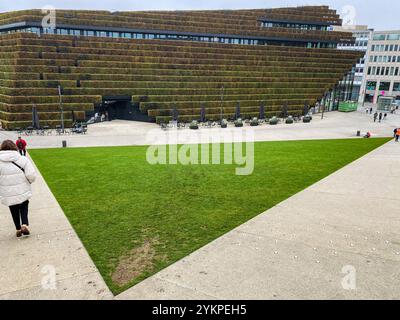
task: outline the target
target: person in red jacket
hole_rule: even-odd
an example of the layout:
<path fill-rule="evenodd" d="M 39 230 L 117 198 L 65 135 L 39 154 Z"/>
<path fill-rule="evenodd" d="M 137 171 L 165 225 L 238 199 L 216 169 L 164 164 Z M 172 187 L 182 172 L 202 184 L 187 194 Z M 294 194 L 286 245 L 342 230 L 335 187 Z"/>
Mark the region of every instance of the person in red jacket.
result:
<path fill-rule="evenodd" d="M 17 139 L 16 143 L 19 153 L 23 156 L 26 156 L 26 148 L 27 144 L 25 140 L 24 140 L 20 137 L 18 137 L 18 141 Z"/>

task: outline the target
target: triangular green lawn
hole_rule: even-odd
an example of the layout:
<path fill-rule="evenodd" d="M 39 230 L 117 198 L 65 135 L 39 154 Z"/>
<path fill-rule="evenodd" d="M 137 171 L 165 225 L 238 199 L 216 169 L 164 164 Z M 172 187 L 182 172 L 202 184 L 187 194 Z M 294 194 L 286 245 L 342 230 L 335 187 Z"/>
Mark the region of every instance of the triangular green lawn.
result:
<path fill-rule="evenodd" d="M 255 169 L 251 176 L 235 176 L 236 165 L 149 165 L 146 160 L 146 147 L 119 147 L 31 150 L 31 155 L 104 278 L 112 291 L 118 293 L 137 283 L 252 218 L 346 165 L 388 141 L 388 139 L 351 139 L 281 142 L 260 142 L 255 144 Z M 132 278 L 124 279 L 125 283 L 117 284 L 114 277 L 119 263 L 132 264 L 144 264 L 130 267 L 140 271 Z M 137 247 L 142 248 L 135 253 L 143 256 L 143 262 L 128 255 Z"/>

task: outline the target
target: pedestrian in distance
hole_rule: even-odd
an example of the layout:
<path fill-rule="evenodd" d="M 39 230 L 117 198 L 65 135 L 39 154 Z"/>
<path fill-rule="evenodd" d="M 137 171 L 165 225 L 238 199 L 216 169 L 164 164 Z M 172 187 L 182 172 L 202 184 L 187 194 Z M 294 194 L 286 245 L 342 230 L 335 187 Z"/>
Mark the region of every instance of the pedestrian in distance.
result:
<path fill-rule="evenodd" d="M 372 114 L 373 108 L 371 106 L 370 110 L 370 114 Z"/>
<path fill-rule="evenodd" d="M 17 145 L 12 140 L 6 140 L 1 144 L 0 151 L 0 197 L 2 204 L 9 207 L 15 225 L 17 238 L 30 235 L 29 227 L 28 212 L 29 200 L 32 196 L 31 184 L 35 181 L 36 173 L 34 168 L 29 159 L 21 155 L 18 151 Z"/>
<path fill-rule="evenodd" d="M 370 138 L 371 137 L 371 133 L 369 132 L 367 132 L 364 136 L 364 138 Z"/>
<path fill-rule="evenodd" d="M 384 113 L 383 120 L 386 120 L 387 118 L 387 113 Z"/>
<path fill-rule="evenodd" d="M 400 128 L 397 128 L 395 136 L 395 141 L 398 142 L 400 137 Z"/>
<path fill-rule="evenodd" d="M 383 115 L 382 113 L 379 113 L 379 123 L 381 123 Z"/>
<path fill-rule="evenodd" d="M 25 140 L 20 137 L 19 136 L 17 142 L 16 140 L 16 145 L 20 154 L 23 156 L 26 156 L 26 150 L 27 144 Z"/>
<path fill-rule="evenodd" d="M 376 122 L 378 115 L 377 111 L 376 113 L 375 111 L 373 118 L 374 116 L 374 122 Z"/>

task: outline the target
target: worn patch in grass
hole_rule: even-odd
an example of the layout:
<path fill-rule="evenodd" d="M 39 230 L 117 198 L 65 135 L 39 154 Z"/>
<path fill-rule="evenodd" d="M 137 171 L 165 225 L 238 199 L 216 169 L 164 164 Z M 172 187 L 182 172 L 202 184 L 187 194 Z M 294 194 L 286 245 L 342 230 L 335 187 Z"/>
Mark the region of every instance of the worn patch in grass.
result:
<path fill-rule="evenodd" d="M 153 239 L 149 240 L 147 239 L 142 245 L 133 249 L 124 256 L 121 257 L 116 268 L 111 277 L 114 283 L 121 287 L 126 285 L 133 281 L 138 277 L 145 271 L 152 270 L 154 266 L 154 262 L 156 258 L 156 252 L 154 246 L 157 240 Z"/>

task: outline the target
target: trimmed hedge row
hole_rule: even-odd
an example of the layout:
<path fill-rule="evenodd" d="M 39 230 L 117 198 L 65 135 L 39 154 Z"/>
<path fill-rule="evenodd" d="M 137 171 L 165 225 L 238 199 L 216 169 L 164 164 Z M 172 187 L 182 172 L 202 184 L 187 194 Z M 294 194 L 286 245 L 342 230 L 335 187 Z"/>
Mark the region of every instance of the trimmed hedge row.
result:
<path fill-rule="evenodd" d="M 18 128 L 26 128 L 32 125 L 32 120 L 28 121 L 10 121 L 0 120 L 2 127 L 3 128 L 7 130 L 14 130 Z M 41 127 L 42 126 L 49 126 L 50 128 L 54 128 L 58 125 L 61 125 L 61 120 L 40 120 Z M 72 126 L 72 120 L 65 119 L 64 124 L 67 128 Z M 1 119 L 1 114 L 0 117 Z"/>
<path fill-rule="evenodd" d="M 0 118 L 3 120 L 11 122 L 14 121 L 27 121 L 31 120 L 32 122 L 32 112 L 28 113 L 10 113 L 2 111 L 0 111 Z M 61 118 L 61 112 L 38 112 L 40 122 L 50 120 L 57 120 Z M 81 111 L 75 111 L 74 113 L 75 119 L 77 119 L 81 120 L 85 119 L 85 112 Z M 72 120 L 72 113 L 70 112 L 63 112 L 64 117 L 65 121 Z"/>
<path fill-rule="evenodd" d="M 252 100 L 279 99 L 296 99 L 301 100 L 314 98 L 317 95 L 313 94 L 307 95 L 299 93 L 299 94 L 240 94 L 225 95 L 225 99 L 232 101 Z M 164 103 L 186 101 L 221 101 L 221 95 L 217 95 L 165 95 L 161 95 L 146 96 L 147 100 L 155 104 Z M 144 98 L 140 96 L 132 96 L 132 101 L 140 101 Z M 324 93 L 323 89 L 321 94 Z"/>
<path fill-rule="evenodd" d="M 64 88 L 63 93 L 67 95 L 131 95 L 137 97 L 147 96 L 151 99 L 158 96 L 162 99 L 167 98 L 166 96 L 186 96 L 190 95 L 195 96 L 211 96 L 215 95 L 219 97 L 221 96 L 220 89 L 196 88 L 165 88 L 143 89 L 117 88 Z M 318 88 L 303 88 L 299 90 L 298 88 L 225 88 L 224 93 L 225 96 L 236 95 L 241 95 L 245 94 L 250 95 L 265 95 L 263 96 L 279 95 L 283 94 L 288 95 L 299 93 L 312 95 L 319 94 L 327 89 L 326 85 Z M 0 93 L 14 95 L 54 95 L 57 89 L 30 88 L 30 89 L 23 88 L 13 89 L 5 89 L 0 88 Z"/>
<path fill-rule="evenodd" d="M 152 109 L 154 110 L 149 110 L 148 114 L 150 117 L 165 116 L 171 116 L 173 112 L 173 109 Z M 200 107 L 196 107 L 198 108 L 179 109 L 179 115 L 183 116 L 186 115 L 200 115 L 201 109 Z M 250 107 L 241 107 L 241 113 L 259 112 L 261 106 L 252 106 Z M 206 115 L 221 114 L 221 108 L 206 108 Z M 265 112 L 271 111 L 278 112 L 282 112 L 282 106 L 268 106 L 268 104 L 265 108 Z M 223 113 L 230 113 L 234 114 L 236 112 L 236 108 L 233 104 L 227 107 L 223 107 Z M 301 110 L 303 109 L 303 105 L 293 105 L 288 108 L 288 112 L 292 111 Z"/>
<path fill-rule="evenodd" d="M 297 78 L 300 81 L 324 81 L 342 77 L 344 73 L 319 73 L 311 74 L 295 72 L 291 73 L 284 72 L 280 73 L 239 72 L 209 71 L 205 74 L 199 71 L 176 70 L 175 74 L 173 70 L 154 70 L 150 72 L 152 70 L 145 69 L 143 74 L 100 74 L 77 73 L 65 74 L 55 74 L 43 73 L 43 78 L 46 80 L 82 80 L 81 83 L 85 81 L 106 81 L 111 82 L 115 81 L 120 82 L 120 81 L 127 82 L 131 81 L 140 82 L 180 82 L 184 81 L 193 82 L 207 82 L 211 81 L 220 82 L 240 82 L 245 79 L 251 82 L 266 82 L 270 83 L 282 81 L 283 82 L 291 81 L 295 82 Z"/>
<path fill-rule="evenodd" d="M 40 78 L 40 74 L 36 73 L 24 73 L 4 72 L 0 72 L 0 77 L 5 80 L 39 80 Z"/>
<path fill-rule="evenodd" d="M 282 79 L 290 79 L 314 77 L 317 78 L 325 78 L 329 80 L 342 78 L 345 72 L 325 73 L 289 72 L 284 71 L 280 72 L 256 71 L 249 72 L 249 71 L 201 70 L 175 69 L 132 69 L 115 69 L 111 70 L 106 68 L 92 68 L 86 69 L 71 67 L 68 73 L 43 73 L 44 79 L 49 80 L 63 79 L 66 80 L 76 79 L 85 80 L 103 80 L 108 79 L 115 80 L 115 78 L 120 79 L 125 79 L 139 81 L 142 79 L 148 81 L 155 81 L 160 77 L 171 77 L 175 79 L 180 79 L 183 77 L 197 77 L 210 79 L 217 78 L 224 78 L 233 79 L 238 77 L 242 79 L 255 78 L 278 77 Z"/>
<path fill-rule="evenodd" d="M 0 102 L 3 102 L 7 104 L 31 104 L 33 103 L 38 104 L 59 103 L 59 96 L 11 96 L 0 94 Z M 102 96 L 63 96 L 63 103 L 102 103 Z"/>
<path fill-rule="evenodd" d="M 167 51 L 141 50 L 129 51 L 128 50 L 112 50 L 100 50 L 106 52 L 99 52 L 99 50 L 84 50 L 87 51 L 91 51 L 90 53 L 86 52 L 82 53 L 76 52 L 61 53 L 51 52 L 43 52 L 42 57 L 46 59 L 85 60 L 110 61 L 132 61 L 140 57 L 148 58 L 153 57 L 158 57 L 179 59 L 203 59 L 222 60 L 256 62 L 264 61 L 269 62 L 274 61 L 299 62 L 332 63 L 332 59 L 329 57 L 315 57 L 307 55 L 296 57 L 282 55 L 282 51 L 272 51 L 267 54 L 261 55 L 248 55 L 246 60 L 244 60 L 242 55 L 235 53 L 230 54 L 214 52 L 215 53 L 191 52 L 186 52 L 182 51 L 176 52 Z M 337 64 L 349 63 L 349 58 L 337 58 L 334 63 Z M 29 53 L 32 55 L 36 55 L 38 53 Z M 114 51 L 113 53 L 107 51 Z"/>
<path fill-rule="evenodd" d="M 32 104 L 9 104 L 0 102 L 0 110 L 5 112 L 22 113 L 27 113 L 32 111 Z M 92 111 L 94 108 L 94 103 L 63 103 L 63 111 Z M 34 104 L 39 112 L 51 112 L 58 111 L 61 106 L 57 103 L 49 103 L 45 104 Z"/>
<path fill-rule="evenodd" d="M 306 64 L 307 68 L 322 68 L 320 63 L 309 61 L 302 61 L 298 62 L 292 61 L 262 61 L 230 60 L 201 59 L 177 58 L 151 57 L 133 57 L 128 61 L 115 61 L 93 60 L 78 60 L 77 62 L 79 67 L 102 67 L 106 66 L 112 68 L 131 68 L 140 65 L 151 65 L 155 64 L 160 66 L 172 64 L 178 66 L 195 65 L 214 66 L 218 64 L 221 68 L 229 66 L 239 67 L 244 67 L 248 70 L 255 67 L 264 69 L 268 67 L 276 69 L 283 68 L 292 70 L 292 68 L 303 68 Z M 74 65 L 74 60 L 62 60 L 58 61 L 52 60 L 41 60 L 35 64 L 52 65 Z M 347 68 L 349 63 L 323 63 L 323 69 L 331 71 L 340 68 Z M 14 63 L 22 65 L 30 65 L 29 60 L 27 59 L 24 61 L 14 61 Z M 1 60 L 0 61 L 3 64 Z"/>
<path fill-rule="evenodd" d="M 321 64 L 311 61 L 296 62 L 292 61 L 261 61 L 231 60 L 200 59 L 178 58 L 148 57 L 133 57 L 128 61 L 105 61 L 100 59 L 98 60 L 79 60 L 33 59 L 0 59 L 0 65 L 23 66 L 74 66 L 74 65 L 82 67 L 104 67 L 106 66 L 112 68 L 131 68 L 138 65 L 142 66 L 153 65 L 169 65 L 171 64 L 179 66 L 186 65 L 201 65 L 208 66 L 217 64 L 221 66 L 245 66 L 247 70 L 254 67 L 263 68 L 269 67 L 278 68 L 298 68 L 302 67 L 306 64 L 308 68 L 321 68 Z M 325 63 L 323 66 L 325 70 L 335 70 L 338 68 L 347 68 L 348 63 Z"/>
<path fill-rule="evenodd" d="M 271 82 L 263 80 L 257 81 L 247 81 L 250 79 L 236 78 L 233 80 L 224 78 L 214 79 L 210 79 L 206 77 L 197 80 L 208 80 L 207 82 L 195 81 L 179 78 L 183 81 L 175 81 L 159 80 L 155 79 L 151 82 L 147 81 L 81 81 L 81 88 L 120 88 L 139 89 L 172 88 L 176 89 L 183 88 L 187 89 L 191 88 L 212 89 L 220 89 L 223 84 L 226 89 L 241 88 L 260 88 L 267 89 L 290 88 L 299 90 L 309 88 L 319 89 L 325 86 L 326 82 L 321 79 L 296 79 L 296 82 L 293 81 Z M 24 81 L 23 87 L 24 86 L 32 82 L 32 87 L 37 86 L 32 81 Z M 72 85 L 64 85 L 64 87 L 72 87 L 77 84 L 72 81 L 68 81 Z M 23 86 L 16 82 L 14 86 Z M 45 80 L 41 86 L 45 86 Z M 246 80 L 246 82 L 241 81 Z"/>
<path fill-rule="evenodd" d="M 19 88 L 57 88 L 59 84 L 63 87 L 76 87 L 77 82 L 73 80 L 24 80 L 26 79 L 20 80 L 15 80 L 1 79 L 0 77 L 0 87 Z"/>
<path fill-rule="evenodd" d="M 221 101 L 191 101 L 165 102 L 160 103 L 148 102 L 140 102 L 140 110 L 143 112 L 147 112 L 150 110 L 171 110 L 175 106 L 177 110 L 186 109 L 199 108 L 203 103 L 207 109 L 212 108 L 220 108 L 221 106 L 226 107 L 236 106 L 238 101 L 239 100 L 224 100 L 221 105 Z M 298 104 L 303 102 L 312 105 L 316 102 L 316 99 L 292 99 L 274 99 L 276 100 L 271 99 L 267 100 L 265 99 L 261 100 L 240 100 L 241 107 L 252 107 L 256 105 L 259 106 L 262 104 L 272 107 L 276 106 L 281 107 L 285 102 L 289 108 L 294 105 L 298 105 Z"/>
<path fill-rule="evenodd" d="M 283 67 L 285 66 L 277 67 L 273 66 L 264 68 L 255 66 L 253 67 L 231 66 L 215 65 L 194 65 L 158 64 L 137 64 L 137 68 L 124 68 L 98 67 L 60 67 L 61 73 L 78 73 L 101 74 L 106 74 L 110 72 L 120 74 L 132 74 L 138 71 L 138 69 L 143 70 L 148 69 L 147 74 L 149 74 L 163 70 L 175 70 L 174 72 L 179 74 L 182 70 L 201 71 L 204 73 L 219 71 L 244 72 L 255 72 L 264 73 L 264 74 L 273 72 L 277 73 L 282 72 L 316 73 L 340 73 L 344 74 L 349 68 L 323 68 L 302 66 L 296 67 Z M 57 68 L 52 71 L 48 71 L 50 67 L 34 67 L 26 66 L 29 69 L 28 72 L 53 72 L 58 72 Z M 24 66 L 1 66 L 1 68 L 7 68 L 7 70 L 0 70 L 1 71 L 6 71 L 13 70 L 12 67 L 17 72 L 26 67 Z"/>

